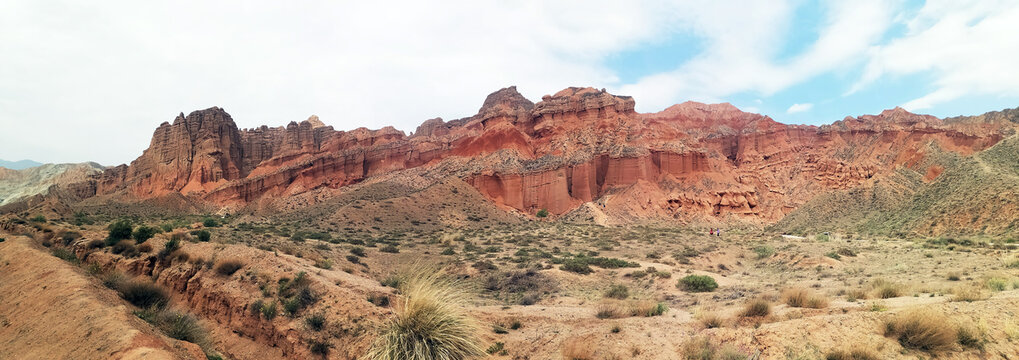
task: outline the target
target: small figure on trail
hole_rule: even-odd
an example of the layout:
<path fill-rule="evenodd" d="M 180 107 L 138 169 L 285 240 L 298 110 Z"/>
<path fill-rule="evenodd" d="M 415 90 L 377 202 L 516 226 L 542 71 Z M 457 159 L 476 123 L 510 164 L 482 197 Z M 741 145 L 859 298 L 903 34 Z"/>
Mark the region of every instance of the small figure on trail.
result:
<path fill-rule="evenodd" d="M 714 234 L 714 228 L 710 228 L 709 231 L 709 236 L 713 236 Z"/>
<path fill-rule="evenodd" d="M 720 228 L 718 230 L 717 228 L 715 232 L 716 236 L 720 237 L 721 236 L 721 232 L 722 232 Z"/>

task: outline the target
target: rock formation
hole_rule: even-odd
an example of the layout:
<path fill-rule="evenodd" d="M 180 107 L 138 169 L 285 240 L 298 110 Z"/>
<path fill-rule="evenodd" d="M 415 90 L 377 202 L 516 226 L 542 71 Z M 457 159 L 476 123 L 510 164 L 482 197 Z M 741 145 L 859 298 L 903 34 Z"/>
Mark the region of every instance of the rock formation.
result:
<path fill-rule="evenodd" d="M 148 149 L 130 165 L 112 168 L 90 179 L 88 186 L 76 186 L 99 195 L 115 194 L 144 199 L 175 193 L 219 206 L 238 208 L 261 202 L 270 202 L 319 189 L 335 189 L 407 169 L 441 169 L 445 175 L 461 177 L 489 199 L 508 210 L 532 215 L 542 208 L 557 216 L 581 210 L 599 212 L 599 218 L 743 220 L 774 223 L 819 193 L 854 187 L 880 174 L 921 163 L 928 145 L 966 155 L 996 144 L 1012 128 L 1009 121 L 948 121 L 895 108 L 878 114 L 845 119 L 826 126 L 783 125 L 766 116 L 744 112 L 729 104 L 682 103 L 653 114 L 636 113 L 634 99 L 591 88 L 568 88 L 533 103 L 508 86 L 489 95 L 475 116 L 449 121 L 438 118 L 425 121 L 409 136 L 395 129 L 336 131 L 315 117 L 274 128 L 238 129 L 228 113 L 218 107 L 180 115 L 171 123 L 160 124 Z"/>

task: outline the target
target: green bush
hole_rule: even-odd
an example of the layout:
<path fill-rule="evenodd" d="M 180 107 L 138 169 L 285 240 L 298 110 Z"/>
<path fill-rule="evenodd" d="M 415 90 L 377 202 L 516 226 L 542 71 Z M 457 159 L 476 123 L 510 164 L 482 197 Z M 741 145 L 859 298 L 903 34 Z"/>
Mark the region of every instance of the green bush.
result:
<path fill-rule="evenodd" d="M 625 299 L 629 297 L 629 289 L 624 285 L 620 284 L 616 284 L 610 286 L 608 290 L 605 292 L 604 296 L 608 298 L 621 299 Z"/>
<path fill-rule="evenodd" d="M 37 216 L 31 218 L 30 221 L 35 222 L 41 223 L 45 223 L 47 220 L 45 216 L 41 215 L 37 215 Z"/>
<path fill-rule="evenodd" d="M 190 232 L 190 234 L 195 236 L 199 242 L 209 242 L 211 239 L 211 233 L 207 230 L 195 230 Z"/>
<path fill-rule="evenodd" d="M 395 245 L 389 244 L 379 250 L 379 251 L 383 252 L 392 253 L 397 253 L 400 251 L 399 250 Z"/>
<path fill-rule="evenodd" d="M 689 292 L 710 292 L 718 288 L 718 284 L 712 277 L 705 275 L 689 275 L 679 280 L 677 287 Z"/>
<path fill-rule="evenodd" d="M 572 272 L 580 274 L 588 274 L 592 272 L 592 270 L 585 261 L 578 259 L 566 259 L 560 267 L 561 270 L 566 271 Z"/>
<path fill-rule="evenodd" d="M 362 257 L 366 256 L 364 248 L 359 246 L 356 246 L 350 249 L 350 253 L 358 257 Z"/>
<path fill-rule="evenodd" d="M 132 236 L 135 240 L 137 244 L 141 244 L 150 239 L 159 231 L 155 228 L 146 226 L 140 226 L 134 230 Z"/>
<path fill-rule="evenodd" d="M 548 209 L 540 209 L 536 214 L 536 216 L 540 218 L 544 218 L 548 216 L 549 214 L 547 210 Z"/>
<path fill-rule="evenodd" d="M 757 258 L 760 259 L 770 257 L 776 253 L 775 249 L 769 246 L 763 245 L 754 248 L 753 251 L 757 254 Z"/>
<path fill-rule="evenodd" d="M 133 227 L 128 220 L 119 220 L 112 223 L 108 226 L 109 236 L 110 239 L 117 240 L 111 242 L 113 243 L 108 245 L 116 244 L 119 240 L 128 239 L 131 237 L 133 231 Z"/>
<path fill-rule="evenodd" d="M 203 221 L 203 226 L 206 227 L 218 227 L 219 223 L 215 219 L 211 218 L 205 218 Z"/>

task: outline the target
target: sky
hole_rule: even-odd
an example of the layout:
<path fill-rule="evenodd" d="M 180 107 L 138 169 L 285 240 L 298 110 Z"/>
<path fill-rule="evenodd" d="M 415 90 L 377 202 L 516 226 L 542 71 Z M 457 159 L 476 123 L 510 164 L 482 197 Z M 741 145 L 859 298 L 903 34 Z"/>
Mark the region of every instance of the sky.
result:
<path fill-rule="evenodd" d="M 532 101 L 570 86 L 590 86 L 634 97 L 639 112 L 656 112 L 683 101 L 728 102 L 746 111 L 768 115 L 780 122 L 817 125 L 900 106 L 914 112 L 938 116 L 973 115 L 1019 105 L 1019 1 L 1008 0 L 702 1 L 405 1 L 123 1 L 6 0 L 0 3 L 0 159 L 63 162 L 95 161 L 108 166 L 131 162 L 147 147 L 155 127 L 179 114 L 219 105 L 243 128 L 283 125 L 315 115 L 338 130 L 392 126 L 409 132 L 426 119 L 441 117 L 448 120 L 474 115 L 488 93 L 513 84 Z"/>

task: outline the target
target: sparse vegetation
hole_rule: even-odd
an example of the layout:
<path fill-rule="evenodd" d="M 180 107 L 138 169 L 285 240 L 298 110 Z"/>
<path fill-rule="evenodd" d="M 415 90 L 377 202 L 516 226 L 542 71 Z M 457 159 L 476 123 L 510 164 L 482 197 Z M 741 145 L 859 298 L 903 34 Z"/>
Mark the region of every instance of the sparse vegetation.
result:
<path fill-rule="evenodd" d="M 165 289 L 151 282 L 139 279 L 135 279 L 119 283 L 112 283 L 123 299 L 140 308 L 146 309 L 153 308 L 163 308 L 169 303 L 169 297 Z"/>
<path fill-rule="evenodd" d="M 145 226 L 140 226 L 136 228 L 132 234 L 132 236 L 135 240 L 136 244 L 141 244 L 152 238 L 158 231 L 156 228 Z"/>

